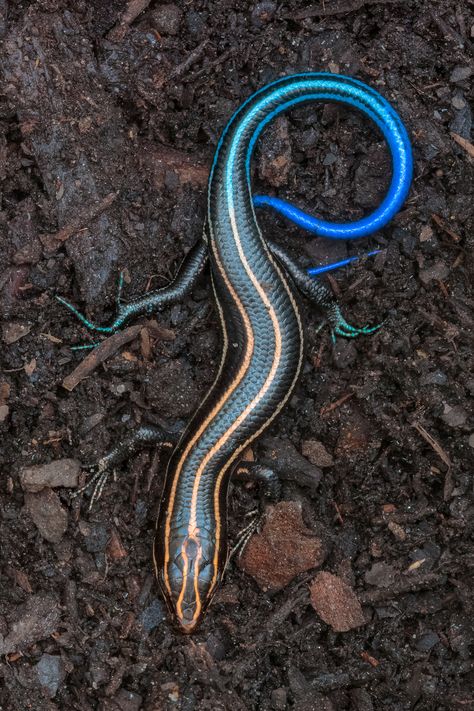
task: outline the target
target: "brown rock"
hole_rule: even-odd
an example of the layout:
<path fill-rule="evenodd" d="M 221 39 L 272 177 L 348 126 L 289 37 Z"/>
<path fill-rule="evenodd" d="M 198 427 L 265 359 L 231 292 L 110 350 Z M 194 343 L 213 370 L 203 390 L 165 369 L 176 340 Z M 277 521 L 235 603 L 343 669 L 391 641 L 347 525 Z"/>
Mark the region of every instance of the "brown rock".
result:
<path fill-rule="evenodd" d="M 81 466 L 77 460 L 71 459 L 61 459 L 43 465 L 39 465 L 23 468 L 20 474 L 20 482 L 24 491 L 37 492 L 46 487 L 68 487 L 72 488 L 77 487 Z"/>
<path fill-rule="evenodd" d="M 322 571 L 314 579 L 310 588 L 311 604 L 323 621 L 329 625 L 337 632 L 345 632 L 366 624 L 359 600 L 351 587 L 340 578 L 328 572 Z"/>
<path fill-rule="evenodd" d="M 322 476 L 322 471 L 300 454 L 296 448 L 289 440 L 266 436 L 260 442 L 260 461 L 277 472 L 279 476 L 282 480 L 295 482 L 302 486 L 307 486 L 313 489 L 317 488 Z"/>
<path fill-rule="evenodd" d="M 263 530 L 251 538 L 240 559 L 239 564 L 244 571 L 253 577 L 261 588 L 274 591 L 283 589 L 297 574 L 318 566 L 323 562 L 325 555 L 324 547 L 322 541 L 304 525 L 301 512 L 301 506 L 298 502 L 284 501 L 268 508 Z"/>
<path fill-rule="evenodd" d="M 308 440 L 303 442 L 302 443 L 302 454 L 313 464 L 321 468 L 329 467 L 333 466 L 334 462 L 333 458 L 329 452 L 326 449 L 322 443 L 317 440 Z"/>
<path fill-rule="evenodd" d="M 25 505 L 41 536 L 51 543 L 58 543 L 62 538 L 67 528 L 68 520 L 68 516 L 67 511 L 63 508 L 57 495 L 50 489 L 44 489 L 37 493 L 29 493 L 25 495 Z"/>
<path fill-rule="evenodd" d="M 6 344 L 10 345 L 16 342 L 28 334 L 31 330 L 31 326 L 25 323 L 15 322 L 9 322 L 4 324 L 2 328 L 3 334 L 3 339 Z"/>
<path fill-rule="evenodd" d="M 159 5 L 151 12 L 151 19 L 153 26 L 160 34 L 167 35 L 176 35 L 179 31 L 182 15 L 182 10 L 176 4 L 165 4 Z"/>
<path fill-rule="evenodd" d="M 4 655 L 19 651 L 43 639 L 48 639 L 56 629 L 60 618 L 58 601 L 50 595 L 39 594 L 29 598 L 24 606 L 19 609 L 18 620 L 12 624 L 8 634 L 3 639 L 0 635 L 0 655 Z"/>
<path fill-rule="evenodd" d="M 428 285 L 431 281 L 436 280 L 442 280 L 446 278 L 449 274 L 449 268 L 445 263 L 438 261 L 433 265 L 425 269 L 420 270 L 420 279 L 424 285 Z"/>

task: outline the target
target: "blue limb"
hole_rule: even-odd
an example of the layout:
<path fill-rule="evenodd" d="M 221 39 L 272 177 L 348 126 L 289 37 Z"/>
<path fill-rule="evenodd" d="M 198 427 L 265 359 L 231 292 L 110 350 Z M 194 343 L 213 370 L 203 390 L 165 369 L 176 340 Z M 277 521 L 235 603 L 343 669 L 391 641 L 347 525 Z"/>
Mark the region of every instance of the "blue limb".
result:
<path fill-rule="evenodd" d="M 72 346 L 70 350 L 74 351 L 85 350 L 90 350 L 94 349 L 99 346 L 102 342 L 95 342 L 91 344 L 86 344 L 78 346 Z"/>
<path fill-rule="evenodd" d="M 60 296 L 55 296 L 56 300 L 63 305 L 69 310 L 90 330 L 96 331 L 101 333 L 110 334 L 114 333 L 123 323 L 125 321 L 125 317 L 119 314 L 113 323 L 109 326 L 100 326 L 90 321 L 71 304 Z"/>
<path fill-rule="evenodd" d="M 367 335 L 373 333 L 381 328 L 384 322 L 382 322 L 374 326 L 356 327 L 353 326 L 348 323 L 343 316 L 338 305 L 335 305 L 332 309 L 329 315 L 329 319 L 331 326 L 331 338 L 334 344 L 336 341 L 336 336 L 339 335 L 348 338 L 354 338 L 360 335 Z"/>
<path fill-rule="evenodd" d="M 120 271 L 119 276 L 117 292 L 116 300 L 117 306 L 117 308 L 120 308 L 121 301 L 121 297 L 124 281 L 124 275 L 123 271 Z"/>
<path fill-rule="evenodd" d="M 319 274 L 335 270 L 366 257 L 373 256 L 380 253 L 381 250 L 375 250 L 360 256 L 356 256 L 345 259 L 338 262 L 318 267 L 307 268 L 308 275 L 313 276 L 319 275 Z"/>

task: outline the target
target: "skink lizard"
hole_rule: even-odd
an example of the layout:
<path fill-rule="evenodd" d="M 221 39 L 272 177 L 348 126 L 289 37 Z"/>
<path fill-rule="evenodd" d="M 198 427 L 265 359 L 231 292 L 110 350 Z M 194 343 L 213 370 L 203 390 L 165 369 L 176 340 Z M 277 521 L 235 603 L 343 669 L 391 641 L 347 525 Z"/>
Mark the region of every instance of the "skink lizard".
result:
<path fill-rule="evenodd" d="M 173 618 L 184 633 L 192 632 L 199 624 L 223 576 L 228 556 L 226 507 L 229 482 L 244 450 L 271 424 L 288 401 L 300 375 L 304 351 L 303 325 L 295 288 L 325 311 L 333 334 L 352 337 L 373 332 L 377 327 L 355 328 L 347 323 L 329 291 L 305 272 L 278 246 L 261 235 L 254 208 L 268 205 L 300 225 L 322 236 L 347 239 L 367 235 L 387 223 L 400 208 L 408 193 L 412 172 L 412 155 L 407 132 L 395 111 L 377 92 L 353 78 L 321 73 L 309 73 L 282 78 L 257 91 L 233 114 L 217 146 L 208 184 L 207 216 L 202 239 L 190 250 L 173 282 L 165 288 L 119 306 L 117 317 L 110 326 L 95 326 L 66 301 L 59 299 L 90 329 L 110 334 L 132 317 L 181 299 L 195 284 L 206 263 L 210 264 L 213 289 L 222 332 L 222 354 L 218 371 L 210 391 L 174 447 L 169 461 L 157 521 L 153 558 L 156 576 Z M 355 223 L 335 224 L 314 218 L 279 199 L 252 195 L 250 180 L 250 163 L 254 146 L 263 128 L 280 113 L 303 102 L 338 101 L 361 110 L 379 126 L 390 147 L 392 158 L 392 182 L 386 198 L 373 214 Z M 94 478 L 100 494 L 109 470 L 118 462 L 133 455 L 144 443 L 159 446 L 170 444 L 168 435 L 155 427 L 143 427 L 100 461 Z M 255 463 L 250 468 L 255 476 L 272 486 L 272 473 Z"/>

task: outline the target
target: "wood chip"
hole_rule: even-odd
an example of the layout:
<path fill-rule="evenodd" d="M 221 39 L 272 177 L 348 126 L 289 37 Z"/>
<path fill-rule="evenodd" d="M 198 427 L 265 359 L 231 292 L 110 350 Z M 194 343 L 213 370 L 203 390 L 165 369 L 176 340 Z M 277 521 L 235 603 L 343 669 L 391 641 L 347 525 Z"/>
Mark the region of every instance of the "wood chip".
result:
<path fill-rule="evenodd" d="M 450 132 L 452 137 L 467 153 L 471 158 L 474 158 L 474 145 L 469 141 L 458 134 L 454 132 Z"/>
<path fill-rule="evenodd" d="M 114 354 L 124 345 L 135 339 L 139 334 L 143 327 L 140 323 L 129 327 L 122 331 L 115 333 L 104 341 L 90 353 L 86 357 L 75 369 L 72 373 L 65 378 L 62 383 L 63 387 L 71 391 L 83 380 L 87 377 L 101 364 Z"/>
<path fill-rule="evenodd" d="M 423 438 L 433 449 L 447 466 L 451 469 L 452 463 L 448 455 L 434 437 L 419 423 L 412 423 L 412 425 Z"/>
<path fill-rule="evenodd" d="M 285 16 L 293 20 L 300 20 L 313 17 L 329 17 L 341 14 L 347 14 L 362 9 L 365 5 L 388 4 L 402 4 L 405 0 L 343 0 L 328 2 L 328 0 L 323 0 L 318 6 L 311 6 L 298 12 Z"/>

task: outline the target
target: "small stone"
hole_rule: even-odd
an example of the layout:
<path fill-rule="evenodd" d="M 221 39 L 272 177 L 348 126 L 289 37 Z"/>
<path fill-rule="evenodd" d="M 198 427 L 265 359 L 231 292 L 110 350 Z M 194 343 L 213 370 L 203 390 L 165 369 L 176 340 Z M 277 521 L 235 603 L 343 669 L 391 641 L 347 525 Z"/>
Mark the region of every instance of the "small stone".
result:
<path fill-rule="evenodd" d="M 423 652 L 427 652 L 431 650 L 435 645 L 439 643 L 440 639 L 438 635 L 433 631 L 428 631 L 419 638 L 416 643 L 416 650 Z"/>
<path fill-rule="evenodd" d="M 322 474 L 321 469 L 310 463 L 306 458 L 301 455 L 293 444 L 289 440 L 266 436 L 260 443 L 261 462 L 277 472 L 282 480 L 294 482 L 301 486 L 307 486 L 313 489 L 317 488 L 321 480 Z"/>
<path fill-rule="evenodd" d="M 326 571 L 322 571 L 316 576 L 311 585 L 310 591 L 311 603 L 313 607 L 324 622 L 329 625 L 337 632 L 346 632 L 361 626 L 365 624 L 365 620 L 360 602 L 352 588 L 340 578 Z"/>
<path fill-rule="evenodd" d="M 470 78 L 472 74 L 472 68 L 468 66 L 456 66 L 453 70 L 450 76 L 450 82 L 455 83 L 462 82 Z"/>
<path fill-rule="evenodd" d="M 276 3 L 269 0 L 264 0 L 261 2 L 257 2 L 254 7 L 251 14 L 251 23 L 256 27 L 262 27 L 266 24 L 271 21 L 275 13 L 277 7 Z"/>
<path fill-rule="evenodd" d="M 272 690 L 271 697 L 271 706 L 274 711 L 284 711 L 287 707 L 287 690 L 283 687 Z"/>
<path fill-rule="evenodd" d="M 396 571 L 392 566 L 382 562 L 377 562 L 373 564 L 371 569 L 365 573 L 365 581 L 370 585 L 381 588 L 389 587 L 395 581 Z"/>
<path fill-rule="evenodd" d="M 146 633 L 150 633 L 154 629 L 166 618 L 165 610 L 162 601 L 155 597 L 151 602 L 142 612 L 138 620 Z"/>
<path fill-rule="evenodd" d="M 467 104 L 465 98 L 460 94 L 456 93 L 453 97 L 451 103 L 454 108 L 459 111 L 465 108 Z"/>
<path fill-rule="evenodd" d="M 0 655 L 4 655 L 23 650 L 35 643 L 49 638 L 55 632 L 60 619 L 59 603 L 52 595 L 37 594 L 29 597 L 25 605 L 18 608 L 17 619 L 11 626 L 8 633 L 5 637 L 0 636 Z"/>
<path fill-rule="evenodd" d="M 179 31 L 183 13 L 181 9 L 176 4 L 165 4 L 159 5 L 151 12 L 151 21 L 154 28 L 160 33 L 164 35 L 176 35 Z"/>
<path fill-rule="evenodd" d="M 313 532 L 306 527 L 302 519 L 301 506 L 298 502 L 288 501 L 283 501 L 273 506 L 268 507 L 264 525 L 262 531 L 252 536 L 239 560 L 239 565 L 245 572 L 253 577 L 262 589 L 276 591 L 282 589 L 296 576 L 302 572 L 321 565 L 325 556 L 323 543 Z"/>
<path fill-rule="evenodd" d="M 470 447 L 473 448 L 474 448 L 474 433 L 472 433 L 469 438 L 468 442 Z"/>
<path fill-rule="evenodd" d="M 433 265 L 425 269 L 420 270 L 420 279 L 425 286 L 429 284 L 433 280 L 441 280 L 446 279 L 449 274 L 449 269 L 444 262 L 438 261 Z"/>
<path fill-rule="evenodd" d="M 85 546 L 87 551 L 91 553 L 101 553 L 105 551 L 109 538 L 106 526 L 98 523 L 90 523 L 84 520 L 81 520 L 78 525 L 79 530 L 84 537 Z"/>
<path fill-rule="evenodd" d="M 452 427 L 458 427 L 464 425 L 466 421 L 468 416 L 466 410 L 460 405 L 451 406 L 445 403 L 442 418 L 445 423 Z"/>
<path fill-rule="evenodd" d="M 406 540 L 407 536 L 407 535 L 404 529 L 397 523 L 393 521 L 389 521 L 387 525 L 388 528 L 391 532 L 398 540 L 402 541 Z"/>
<path fill-rule="evenodd" d="M 4 422 L 7 418 L 9 414 L 9 406 L 7 405 L 0 405 L 0 423 Z"/>
<path fill-rule="evenodd" d="M 322 443 L 317 440 L 307 440 L 302 442 L 302 454 L 313 464 L 321 468 L 331 467 L 334 463 L 333 457 L 331 455 L 326 449 Z"/>
<path fill-rule="evenodd" d="M 67 529 L 68 521 L 68 515 L 66 510 L 62 506 L 56 493 L 48 488 L 36 493 L 27 493 L 25 496 L 25 506 L 29 513 L 41 536 L 51 543 L 59 543 Z"/>
<path fill-rule="evenodd" d="M 115 561 L 122 560 L 128 556 L 128 552 L 123 545 L 120 537 L 117 530 L 113 528 L 107 545 L 106 550 L 108 556 L 110 560 Z"/>
<path fill-rule="evenodd" d="M 424 225 L 421 230 L 420 233 L 420 242 L 424 242 L 428 241 L 432 238 L 434 233 L 433 230 L 430 225 Z"/>
<path fill-rule="evenodd" d="M 420 385 L 445 385 L 447 381 L 447 377 L 445 373 L 439 370 L 427 374 L 423 376 L 420 380 Z"/>
<path fill-rule="evenodd" d="M 56 655 L 43 654 L 36 666 L 37 673 L 40 684 L 46 692 L 50 698 L 54 698 L 60 685 L 65 677 L 65 672 L 61 657 Z"/>
<path fill-rule="evenodd" d="M 142 708 L 143 698 L 136 693 L 122 688 L 117 693 L 111 700 L 116 705 L 112 708 L 122 711 L 138 711 Z"/>
<path fill-rule="evenodd" d="M 3 339 L 8 346 L 16 342 L 28 334 L 31 330 L 31 326 L 25 323 L 15 322 L 9 322 L 2 325 Z"/>
<path fill-rule="evenodd" d="M 80 463 L 76 460 L 67 458 L 54 461 L 46 464 L 27 467 L 22 469 L 20 473 L 20 482 L 24 491 L 37 492 L 46 487 L 62 487 L 75 488 L 78 484 L 78 479 L 81 469 Z"/>

